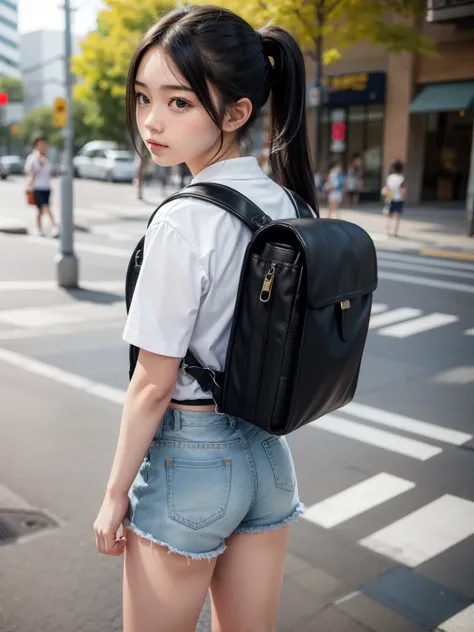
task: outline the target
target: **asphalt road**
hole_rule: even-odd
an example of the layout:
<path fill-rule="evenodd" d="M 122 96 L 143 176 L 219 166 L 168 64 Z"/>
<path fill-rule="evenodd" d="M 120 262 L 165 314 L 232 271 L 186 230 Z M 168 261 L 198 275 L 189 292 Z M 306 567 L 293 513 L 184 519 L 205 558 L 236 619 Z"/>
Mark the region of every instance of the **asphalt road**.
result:
<path fill-rule="evenodd" d="M 437 629 L 450 632 L 474 630 L 474 385 L 474 260 L 424 257 L 415 252 L 387 251 L 378 243 L 380 277 L 357 397 L 352 405 L 289 436 L 299 476 L 300 492 L 308 513 L 293 529 L 278 630 L 406 632 Z M 55 287 L 55 263 L 59 242 L 46 238 L 0 234 L 0 525 L 3 509 L 44 510 L 58 525 L 0 546 L 0 631 L 5 632 L 111 632 L 120 629 L 120 562 L 96 554 L 91 527 L 103 495 L 119 428 L 120 402 L 127 384 L 127 349 L 120 336 L 124 321 L 123 282 L 128 256 L 160 191 L 148 191 L 149 205 L 137 203 L 131 186 L 79 181 L 76 185 L 76 251 L 80 261 L 81 290 L 66 292 Z M 2 212 L 28 223 L 31 210 L 22 207 L 22 182 L 12 181 L 1 188 Z M 331 621 L 331 608 L 340 608 L 353 623 L 346 628 Z M 371 606 L 375 613 L 369 625 L 366 619 Z M 199 629 L 209 630 L 205 616 Z M 326 624 L 316 617 L 323 610 Z"/>

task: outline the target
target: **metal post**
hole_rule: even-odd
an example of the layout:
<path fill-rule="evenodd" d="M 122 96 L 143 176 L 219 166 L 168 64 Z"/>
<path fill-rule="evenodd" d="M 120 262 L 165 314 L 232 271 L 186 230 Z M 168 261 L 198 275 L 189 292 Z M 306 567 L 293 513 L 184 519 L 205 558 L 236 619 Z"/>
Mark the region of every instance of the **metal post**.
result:
<path fill-rule="evenodd" d="M 322 92 L 322 59 L 323 39 L 322 28 L 324 24 L 324 18 L 325 0 L 319 0 L 316 11 L 316 20 L 318 32 L 316 37 L 314 53 L 315 57 L 315 65 L 314 84 L 317 94 L 317 99 L 312 108 L 312 130 L 313 144 L 314 170 L 320 172 L 321 167 L 318 154 L 320 145 L 319 138 L 320 109 L 323 101 Z M 323 174 L 319 174 L 323 177 Z"/>
<path fill-rule="evenodd" d="M 64 0 L 65 18 L 65 55 L 64 64 L 67 111 L 67 125 L 64 130 L 65 148 L 65 171 L 61 177 L 61 217 L 60 240 L 60 251 L 55 258 L 56 264 L 58 285 L 62 287 L 73 288 L 78 286 L 78 261 L 74 253 L 73 244 L 73 232 L 74 228 L 73 217 L 73 125 L 72 98 L 72 76 L 70 68 L 70 60 L 72 52 L 71 33 L 71 11 L 70 0 Z"/>
<path fill-rule="evenodd" d="M 472 143 L 471 148 L 470 167 L 468 183 L 467 190 L 466 211 L 467 211 L 466 215 L 467 231 L 468 236 L 474 237 L 474 128 L 473 126 Z"/>

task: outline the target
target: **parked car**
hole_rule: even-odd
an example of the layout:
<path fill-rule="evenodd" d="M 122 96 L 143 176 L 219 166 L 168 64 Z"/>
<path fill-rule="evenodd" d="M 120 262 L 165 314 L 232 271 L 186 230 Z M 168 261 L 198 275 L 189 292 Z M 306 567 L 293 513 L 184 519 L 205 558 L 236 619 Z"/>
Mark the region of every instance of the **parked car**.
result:
<path fill-rule="evenodd" d="M 105 180 L 112 182 L 121 181 L 131 182 L 135 176 L 135 156 L 132 151 L 114 148 L 113 149 L 101 148 L 95 148 L 82 152 L 73 159 L 75 177 L 93 178 Z"/>
<path fill-rule="evenodd" d="M 24 172 L 24 161 L 21 157 L 14 155 L 8 155 L 0 157 L 0 162 L 2 166 L 2 173 L 5 172 L 9 175 L 22 175 Z"/>

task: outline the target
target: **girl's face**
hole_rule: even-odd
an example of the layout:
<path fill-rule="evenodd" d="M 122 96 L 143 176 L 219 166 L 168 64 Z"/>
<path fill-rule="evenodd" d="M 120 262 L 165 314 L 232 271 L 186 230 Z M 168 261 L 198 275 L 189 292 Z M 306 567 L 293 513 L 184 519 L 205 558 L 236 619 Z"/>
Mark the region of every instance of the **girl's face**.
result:
<path fill-rule="evenodd" d="M 211 162 L 215 162 L 215 155 L 220 145 L 220 131 L 210 117 L 188 84 L 168 58 L 164 55 L 159 47 L 154 47 L 146 52 L 139 66 L 135 82 L 136 102 L 136 119 L 139 132 L 155 163 L 161 166 L 171 166 L 183 163 L 187 164 L 192 174 L 195 175 Z M 238 148 L 226 154 L 227 158 L 238 156 Z M 215 92 L 211 89 L 211 95 L 216 99 Z"/>

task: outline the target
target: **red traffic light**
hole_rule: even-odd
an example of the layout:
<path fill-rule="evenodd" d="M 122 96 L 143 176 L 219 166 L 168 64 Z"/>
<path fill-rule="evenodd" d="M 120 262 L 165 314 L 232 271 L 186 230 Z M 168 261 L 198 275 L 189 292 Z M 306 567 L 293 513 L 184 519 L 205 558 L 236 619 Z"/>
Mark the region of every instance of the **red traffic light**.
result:
<path fill-rule="evenodd" d="M 4 92 L 0 92 L 0 106 L 7 105 L 8 103 L 8 94 Z"/>

